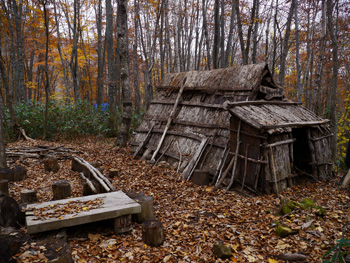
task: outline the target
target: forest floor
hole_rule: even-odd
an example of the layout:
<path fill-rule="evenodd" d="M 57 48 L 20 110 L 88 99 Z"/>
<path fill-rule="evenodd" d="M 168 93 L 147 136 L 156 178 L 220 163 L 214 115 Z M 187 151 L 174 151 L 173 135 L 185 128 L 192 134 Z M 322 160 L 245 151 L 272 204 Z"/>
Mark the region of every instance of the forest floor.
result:
<path fill-rule="evenodd" d="M 163 223 L 165 234 L 165 243 L 159 247 L 149 247 L 142 242 L 141 224 L 134 224 L 132 232 L 127 235 L 113 235 L 113 229 L 107 226 L 83 231 L 78 235 L 69 236 L 69 242 L 72 248 L 73 259 L 77 262 L 222 262 L 226 260 L 216 259 L 213 253 L 213 245 L 219 242 L 231 247 L 233 254 L 226 262 L 285 262 L 275 257 L 284 253 L 302 253 L 308 256 L 307 262 L 322 262 L 322 257 L 342 236 L 342 228 L 348 221 L 349 188 L 345 190 L 340 187 L 338 176 L 327 182 L 313 182 L 309 180 L 302 181 L 297 185 L 286 190 L 280 194 L 295 201 L 299 201 L 304 198 L 312 198 L 318 206 L 326 208 L 326 214 L 323 218 L 316 215 L 314 210 L 296 210 L 286 217 L 278 216 L 280 199 L 273 195 L 251 196 L 234 191 L 219 190 L 214 192 L 212 187 L 200 186 L 181 179 L 181 175 L 172 170 L 149 165 L 145 162 L 133 159 L 127 148 L 113 148 L 114 140 L 94 137 L 84 137 L 72 141 L 60 142 L 34 141 L 22 141 L 8 144 L 7 147 L 17 148 L 40 145 L 71 147 L 82 152 L 79 156 L 91 163 L 99 163 L 105 174 L 112 168 L 119 170 L 119 176 L 110 180 L 118 190 L 129 191 L 142 191 L 147 195 L 153 196 L 155 217 Z M 28 171 L 26 180 L 10 183 L 10 195 L 19 201 L 20 191 L 24 189 L 37 189 L 39 202 L 52 200 L 51 183 L 64 178 L 71 181 L 73 196 L 82 196 L 83 181 L 76 172 L 71 171 L 71 160 L 61 161 L 59 173 L 44 172 L 43 163 L 36 159 L 18 159 L 16 163 L 27 167 Z M 276 221 L 299 231 L 296 235 L 281 238 L 276 235 Z M 310 228 L 302 229 L 302 224 L 314 220 Z"/>

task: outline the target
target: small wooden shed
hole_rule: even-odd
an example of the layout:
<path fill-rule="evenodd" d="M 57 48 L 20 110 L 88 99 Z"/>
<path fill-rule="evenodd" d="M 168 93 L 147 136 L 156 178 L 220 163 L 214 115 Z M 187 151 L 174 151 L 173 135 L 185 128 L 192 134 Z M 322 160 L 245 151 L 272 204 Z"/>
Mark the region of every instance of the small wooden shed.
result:
<path fill-rule="evenodd" d="M 309 110 L 297 103 L 287 102 L 250 101 L 248 102 L 226 103 L 225 108 L 231 113 L 230 130 L 230 151 L 233 159 L 236 164 L 231 174 L 231 178 L 247 188 L 269 193 L 281 191 L 294 184 L 294 177 L 303 174 L 310 176 L 317 180 L 325 180 L 331 176 L 333 165 L 331 157 L 330 144 L 331 134 L 328 120 L 322 119 Z"/>
<path fill-rule="evenodd" d="M 134 157 L 150 158 L 154 162 L 165 160 L 182 172 L 184 179 L 190 179 L 193 173 L 197 169 L 205 171 L 210 174 L 212 183 L 218 186 L 223 182 L 222 178 L 228 168 L 233 163 L 232 159 L 235 155 L 237 129 L 240 117 L 234 113 L 236 108 L 233 103 L 245 102 L 264 101 L 267 105 L 275 103 L 285 103 L 282 89 L 275 84 L 267 65 L 263 63 L 208 71 L 195 71 L 169 74 L 165 75 L 141 124 L 136 131 L 136 135 L 131 143 L 131 149 L 134 153 Z M 263 132 L 256 137 L 263 141 L 252 141 L 242 135 L 250 130 L 254 130 L 255 125 L 243 124 L 241 135 L 244 140 L 240 146 L 235 169 L 241 175 L 233 178 L 234 182 L 241 179 L 245 186 L 255 191 L 270 192 L 266 182 L 275 182 L 270 180 L 271 170 L 266 168 L 268 160 L 263 159 L 260 153 L 260 145 L 267 137 Z M 247 144 L 259 153 L 259 158 L 248 158 L 249 163 L 255 163 L 249 159 L 257 160 L 255 167 L 241 163 Z M 312 115 L 318 121 L 316 125 L 322 123 L 325 136 L 330 136 L 326 131 L 328 126 L 324 120 Z M 244 173 L 250 174 L 243 180 Z M 295 169 L 291 169 L 288 179 Z M 265 170 L 268 175 L 260 174 Z M 245 172 L 241 169 L 246 166 Z M 307 121 L 312 120 L 311 116 Z M 257 134 L 258 130 L 252 133 Z M 231 187 L 232 183 L 227 186 Z"/>

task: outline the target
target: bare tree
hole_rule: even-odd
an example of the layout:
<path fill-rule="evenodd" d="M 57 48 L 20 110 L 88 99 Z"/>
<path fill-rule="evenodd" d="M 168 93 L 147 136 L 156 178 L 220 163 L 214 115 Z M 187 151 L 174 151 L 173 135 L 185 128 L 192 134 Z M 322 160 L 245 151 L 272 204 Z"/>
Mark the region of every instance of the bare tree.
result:
<path fill-rule="evenodd" d="M 0 96 L 0 169 L 6 168 L 7 167 L 6 158 L 5 143 L 3 133 L 4 135 L 3 128 L 3 122 L 4 122 L 3 118 L 2 105 L 2 100 Z"/>
<path fill-rule="evenodd" d="M 50 84 L 48 63 L 49 43 L 49 21 L 46 4 L 47 6 L 47 1 L 45 0 L 43 1 L 42 2 L 44 15 L 45 33 L 45 62 L 44 75 L 45 83 L 44 81 L 45 89 L 45 108 L 44 127 L 44 131 L 43 138 L 45 139 L 47 138 L 48 128 L 48 117 L 49 97 L 49 86 Z"/>
<path fill-rule="evenodd" d="M 297 85 L 298 97 L 298 101 L 301 102 L 303 96 L 303 92 L 301 82 L 301 71 L 299 59 L 300 59 L 299 52 L 300 44 L 299 37 L 299 33 L 298 14 L 298 6 L 296 3 L 295 10 L 295 31 L 296 47 L 295 45 L 296 51 L 296 61 L 297 79 Z"/>
<path fill-rule="evenodd" d="M 331 87 L 330 102 L 330 111 L 331 129 L 333 134 L 331 147 L 333 160 L 335 163 L 337 155 L 337 122 L 336 117 L 337 91 L 338 71 L 339 67 L 338 52 L 337 34 L 336 30 L 336 26 L 333 22 L 333 0 L 327 0 L 327 24 L 328 32 L 330 36 L 332 45 L 332 60 L 333 67 Z"/>
<path fill-rule="evenodd" d="M 131 93 L 130 89 L 129 72 L 129 61 L 128 38 L 127 13 L 127 0 L 118 0 L 118 17 L 120 18 L 120 22 L 117 26 L 118 41 L 120 54 L 120 61 L 121 69 L 120 73 L 122 93 L 123 103 L 123 114 L 122 121 L 119 133 L 117 139 L 117 146 L 126 146 L 128 140 L 130 124 L 131 120 L 132 112 Z"/>

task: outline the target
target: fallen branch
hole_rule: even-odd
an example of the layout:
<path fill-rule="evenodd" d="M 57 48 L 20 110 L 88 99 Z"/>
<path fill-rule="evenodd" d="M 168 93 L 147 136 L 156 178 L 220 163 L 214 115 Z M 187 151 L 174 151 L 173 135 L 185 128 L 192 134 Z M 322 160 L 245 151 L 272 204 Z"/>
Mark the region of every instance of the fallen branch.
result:
<path fill-rule="evenodd" d="M 25 130 L 24 129 L 20 127 L 21 128 L 19 128 L 22 135 L 26 140 L 31 141 L 35 141 L 35 140 L 26 135 Z"/>
<path fill-rule="evenodd" d="M 84 180 L 85 180 L 88 185 L 92 191 L 93 191 L 96 195 L 97 191 L 95 187 L 89 179 L 85 177 L 83 173 L 81 173 L 83 172 L 79 173 L 80 177 Z"/>
<path fill-rule="evenodd" d="M 71 157 L 76 161 L 83 166 L 87 168 L 92 175 L 101 185 L 107 192 L 110 192 L 112 189 L 99 177 L 98 173 L 95 172 L 96 168 L 95 168 L 90 164 L 83 159 L 76 156 Z"/>

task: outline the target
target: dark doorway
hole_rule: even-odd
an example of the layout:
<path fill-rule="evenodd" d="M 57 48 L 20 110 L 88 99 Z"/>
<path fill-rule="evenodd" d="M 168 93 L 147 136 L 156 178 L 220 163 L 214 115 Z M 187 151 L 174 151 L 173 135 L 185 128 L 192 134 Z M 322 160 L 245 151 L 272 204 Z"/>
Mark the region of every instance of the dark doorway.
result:
<path fill-rule="evenodd" d="M 295 128 L 297 129 L 292 129 L 292 135 L 295 140 L 296 138 L 296 140 L 293 144 L 293 151 L 294 167 L 296 172 L 305 172 L 311 174 L 312 174 L 312 168 L 311 164 L 312 160 L 307 137 L 307 132 L 305 128 Z"/>

